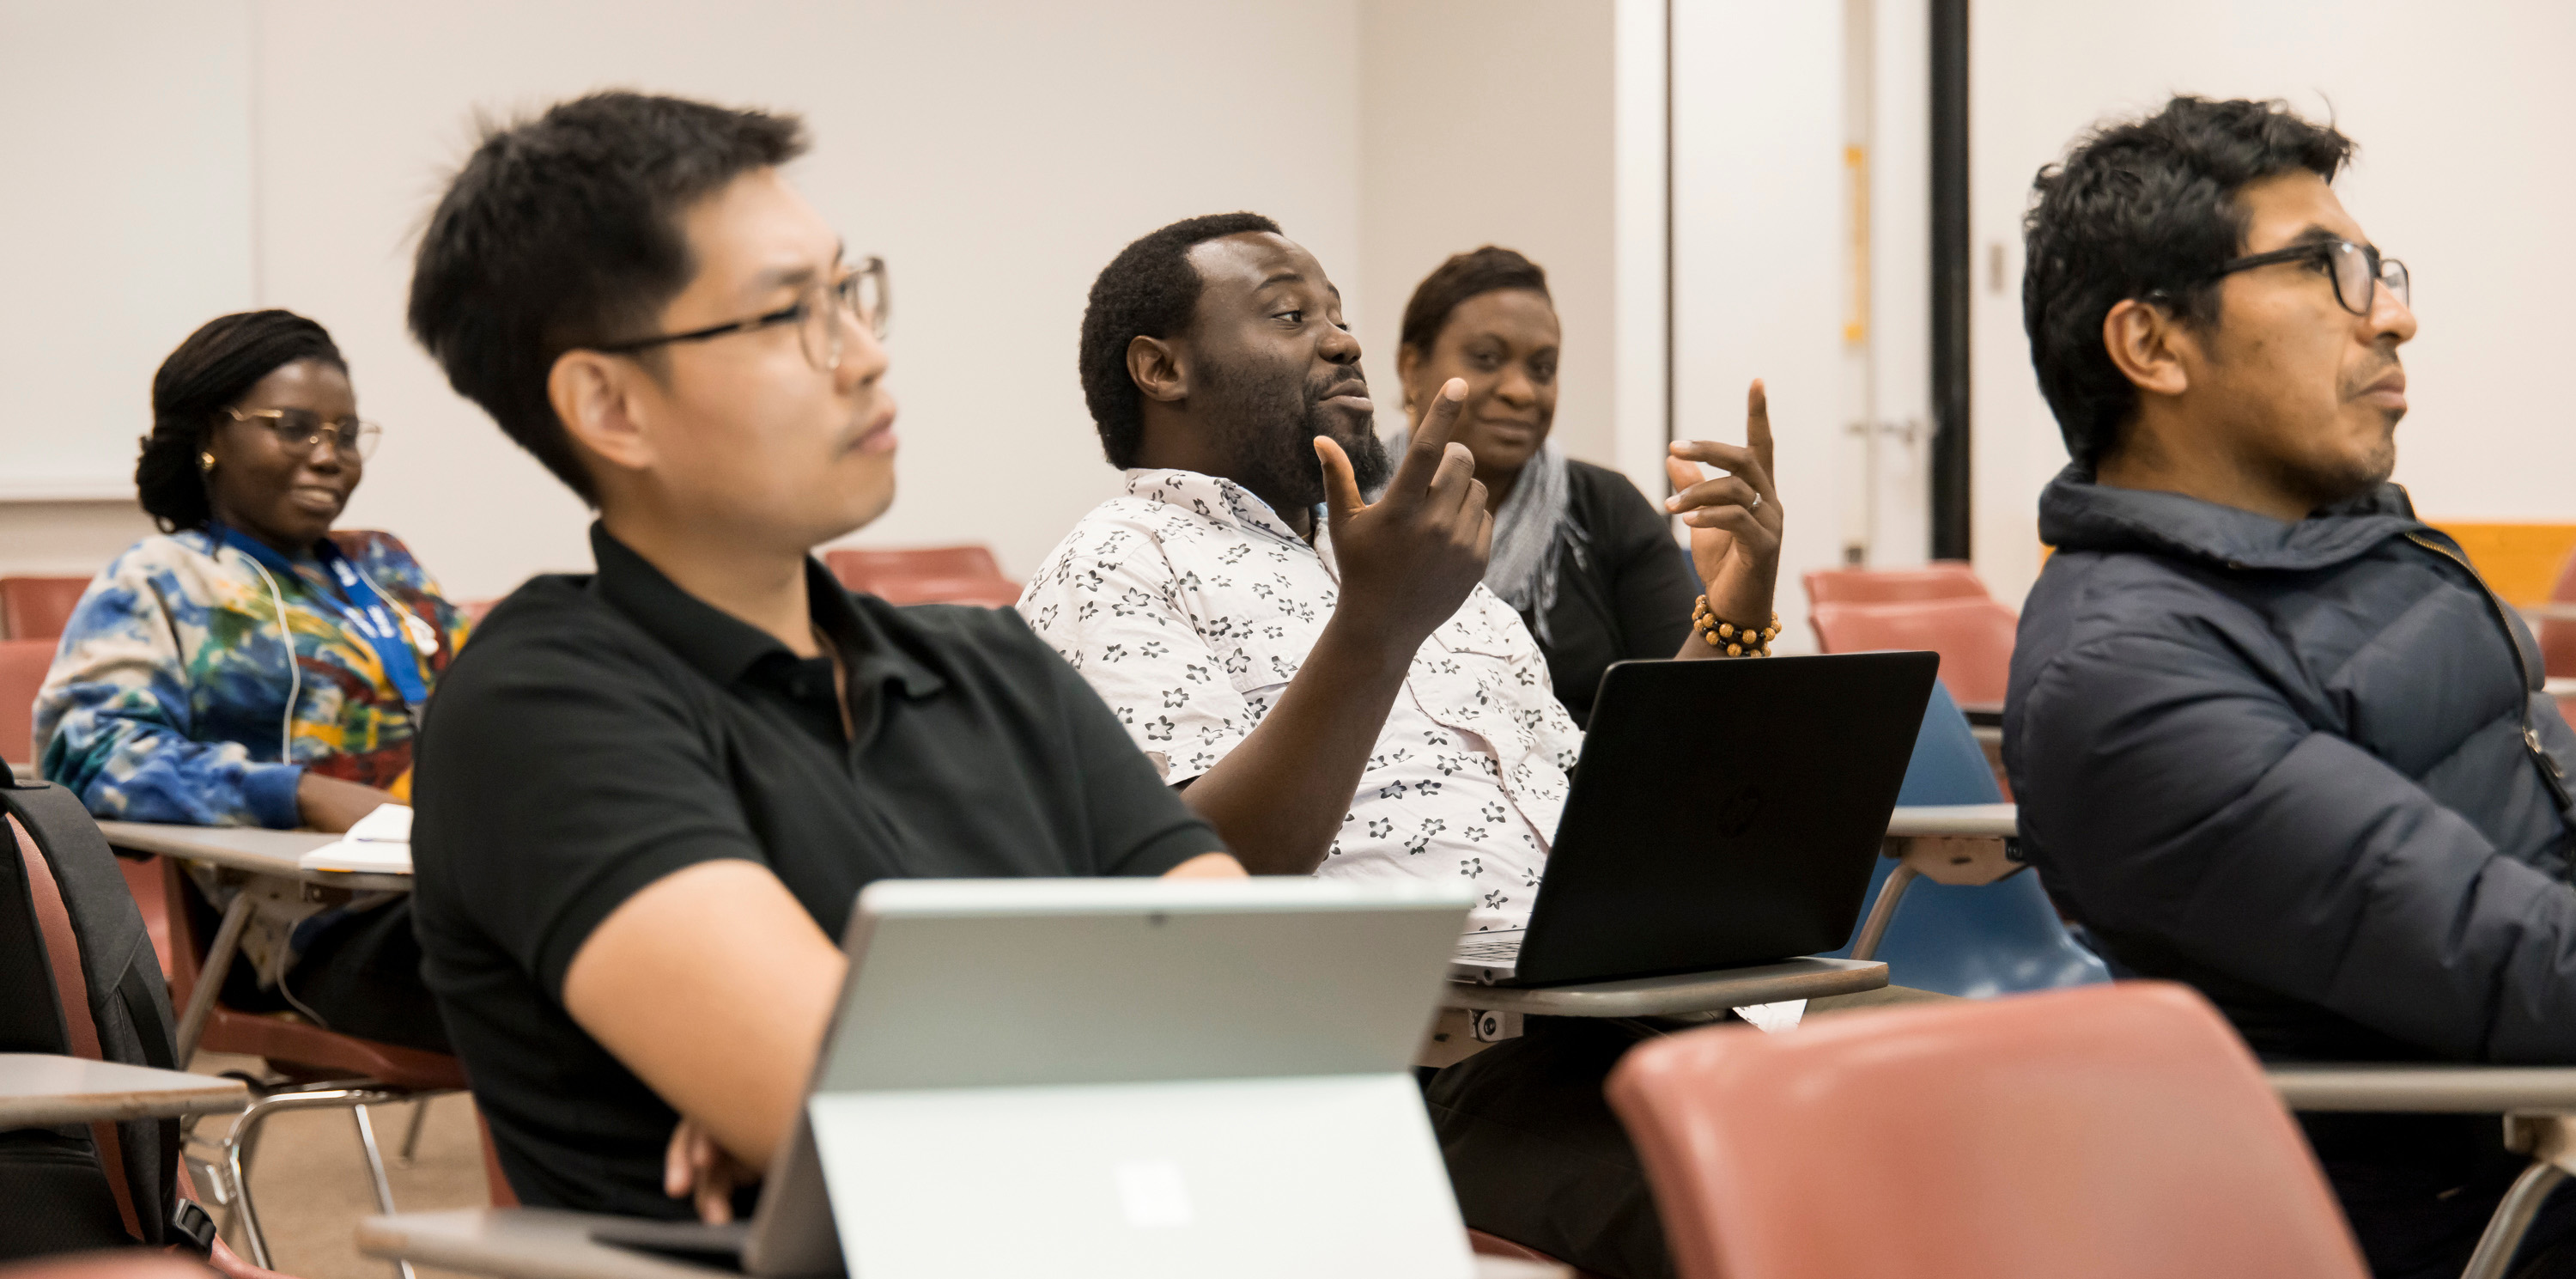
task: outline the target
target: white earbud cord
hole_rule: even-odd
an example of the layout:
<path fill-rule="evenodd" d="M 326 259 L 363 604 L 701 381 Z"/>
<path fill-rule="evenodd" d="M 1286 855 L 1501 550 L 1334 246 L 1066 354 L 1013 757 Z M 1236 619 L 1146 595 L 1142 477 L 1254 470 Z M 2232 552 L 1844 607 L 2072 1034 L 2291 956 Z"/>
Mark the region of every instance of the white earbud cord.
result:
<path fill-rule="evenodd" d="M 290 689 L 281 719 L 280 763 L 291 763 L 292 719 L 295 707 L 300 698 L 300 665 L 294 654 L 291 626 L 283 604 L 282 593 L 274 578 L 257 557 L 246 555 L 268 589 L 279 621 L 290 677 Z M 317 1026 L 329 1028 L 328 1020 L 297 997 L 288 984 L 285 973 L 280 972 L 276 987 L 280 995 Z"/>
<path fill-rule="evenodd" d="M 277 613 L 290 676 L 290 689 L 281 718 L 280 763 L 291 763 L 292 718 L 297 703 L 300 699 L 300 664 L 295 657 L 290 623 L 283 604 L 282 594 L 274 578 L 256 556 L 245 555 L 266 585 Z"/>

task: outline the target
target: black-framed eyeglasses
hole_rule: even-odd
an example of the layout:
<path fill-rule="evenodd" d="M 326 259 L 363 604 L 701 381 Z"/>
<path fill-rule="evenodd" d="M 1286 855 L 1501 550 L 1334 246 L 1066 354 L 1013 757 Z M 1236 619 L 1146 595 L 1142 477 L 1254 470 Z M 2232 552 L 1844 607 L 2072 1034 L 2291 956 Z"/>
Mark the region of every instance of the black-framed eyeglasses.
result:
<path fill-rule="evenodd" d="M 383 431 L 378 423 L 351 418 L 328 420 L 311 410 L 286 408 L 258 410 L 226 409 L 227 414 L 235 421 L 257 425 L 273 433 L 282 449 L 296 458 L 309 457 L 327 435 L 339 457 L 363 459 L 371 455 Z"/>
<path fill-rule="evenodd" d="M 758 316 L 686 332 L 591 346 L 592 350 L 610 354 L 631 353 L 669 344 L 702 341 L 783 325 L 794 325 L 804 354 L 817 370 L 829 372 L 839 365 L 844 349 L 845 328 L 841 321 L 845 314 L 882 342 L 888 332 L 888 287 L 883 258 L 869 256 L 836 279 L 811 284 L 792 305 Z"/>
<path fill-rule="evenodd" d="M 2375 247 L 2337 238 L 2320 240 L 2284 249 L 2236 258 L 2222 264 L 2206 278 L 2213 280 L 2243 270 L 2282 262 L 2321 261 L 2332 281 L 2339 304 L 2355 315 L 2368 316 L 2374 298 L 2373 285 L 2383 284 L 2390 288 L 2400 303 L 2411 306 L 2411 282 L 2408 268 L 2398 259 L 2383 258 Z"/>

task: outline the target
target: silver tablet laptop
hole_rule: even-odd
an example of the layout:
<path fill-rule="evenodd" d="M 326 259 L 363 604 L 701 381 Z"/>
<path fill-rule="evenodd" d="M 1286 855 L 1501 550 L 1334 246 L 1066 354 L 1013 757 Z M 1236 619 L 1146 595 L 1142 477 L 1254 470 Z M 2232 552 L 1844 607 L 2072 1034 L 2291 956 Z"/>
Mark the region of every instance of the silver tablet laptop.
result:
<path fill-rule="evenodd" d="M 1233 881 L 1097 880 L 879 881 L 861 894 L 845 941 L 852 965 L 796 1137 L 771 1167 L 754 1221 L 714 1247 L 605 1231 L 598 1238 L 690 1253 L 734 1252 L 746 1273 L 768 1277 L 848 1272 L 869 1279 L 1059 1276 L 1468 1276 L 1472 1265 L 1454 1198 L 1410 1065 L 1426 1035 L 1471 898 L 1462 888 L 1266 878 Z"/>

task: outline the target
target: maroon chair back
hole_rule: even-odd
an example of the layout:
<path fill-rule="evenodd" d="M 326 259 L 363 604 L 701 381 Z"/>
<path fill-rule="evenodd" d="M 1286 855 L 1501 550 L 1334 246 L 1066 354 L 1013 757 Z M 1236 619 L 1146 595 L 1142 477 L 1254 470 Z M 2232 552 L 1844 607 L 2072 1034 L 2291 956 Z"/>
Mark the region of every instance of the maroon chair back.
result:
<path fill-rule="evenodd" d="M 2368 1271 L 2319 1166 L 2249 1050 L 2208 1002 L 2179 984 L 2130 982 L 2009 997 L 1843 1013 L 1776 1036 L 1745 1026 L 1703 1028 L 1640 1044 L 1613 1071 L 1606 1088 L 1648 1175 L 1681 1279 L 2058 1279 L 2361 1279 Z"/>
<path fill-rule="evenodd" d="M 1888 603 L 1951 598 L 1990 598 L 1990 592 L 1967 561 L 1935 561 L 1919 567 L 1887 569 L 1846 568 L 1808 571 L 1802 580 L 1811 604 L 1844 603 Z"/>
<path fill-rule="evenodd" d="M 2576 621 L 2546 620 L 2540 625 L 2538 637 L 2547 674 L 2551 676 L 2576 676 Z M 2571 553 L 2550 592 L 2550 603 L 2576 603 L 2576 553 Z"/>
<path fill-rule="evenodd" d="M 301 1067 L 317 1068 L 345 1076 L 361 1076 L 398 1088 L 420 1091 L 461 1091 L 469 1087 L 460 1061 L 453 1056 L 339 1034 L 302 1021 L 242 1012 L 226 1007 L 219 999 L 211 1008 L 196 1046 L 202 1051 L 244 1054 Z M 174 859 L 160 858 L 164 877 L 163 898 L 169 945 L 169 992 L 174 1007 L 186 1007 L 194 991 L 211 938 L 199 914 L 206 909 Z"/>
<path fill-rule="evenodd" d="M 1817 604 L 1809 614 L 1823 653 L 1841 653 L 1878 650 L 1931 650 L 1941 655 L 1940 678 L 1962 708 L 1999 707 L 2004 700 L 2017 623 L 2014 612 L 1991 598 L 1960 597 L 1897 603 Z"/>
<path fill-rule="evenodd" d="M 54 657 L 57 641 L 44 639 L 0 639 L 0 761 L 30 766 L 35 762 L 32 742 L 33 706 Z"/>
<path fill-rule="evenodd" d="M 825 553 L 825 564 L 849 590 L 876 595 L 895 604 L 958 603 L 1000 607 L 1016 603 L 1022 587 L 1004 576 L 989 548 L 978 545 L 901 549 L 836 549 Z"/>
<path fill-rule="evenodd" d="M 29 576 L 0 577 L 0 638 L 58 641 L 64 631 L 72 611 L 91 580 L 83 577 Z"/>

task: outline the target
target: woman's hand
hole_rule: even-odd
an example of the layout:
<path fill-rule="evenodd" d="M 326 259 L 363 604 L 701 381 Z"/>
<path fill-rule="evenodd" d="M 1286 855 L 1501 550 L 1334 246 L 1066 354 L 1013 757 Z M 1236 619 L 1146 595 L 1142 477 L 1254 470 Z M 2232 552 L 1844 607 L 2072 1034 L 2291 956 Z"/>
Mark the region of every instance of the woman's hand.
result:
<path fill-rule="evenodd" d="M 1712 609 L 1720 620 L 1760 627 L 1772 617 L 1784 518 L 1772 476 L 1774 449 L 1764 384 L 1757 378 L 1748 389 L 1746 447 L 1711 441 L 1674 441 L 1665 465 L 1675 492 L 1665 505 L 1691 528 L 1691 555 Z M 1712 464 L 1728 474 L 1704 480 L 1699 463 Z"/>
<path fill-rule="evenodd" d="M 382 804 L 402 802 L 389 792 L 359 783 L 321 775 L 308 769 L 299 778 L 296 795 L 300 819 L 305 827 L 328 833 L 342 833 Z"/>
<path fill-rule="evenodd" d="M 666 1152 L 664 1191 L 671 1198 L 690 1198 L 701 1223 L 725 1225 L 733 1220 L 732 1197 L 736 1188 L 757 1183 L 761 1175 L 734 1158 L 691 1121 L 683 1118 L 675 1127 Z"/>

